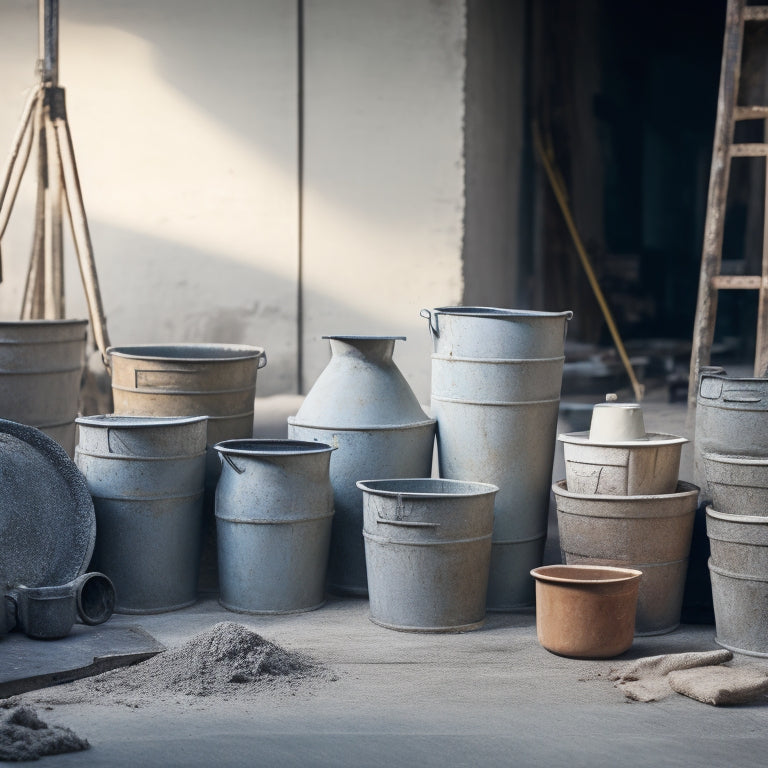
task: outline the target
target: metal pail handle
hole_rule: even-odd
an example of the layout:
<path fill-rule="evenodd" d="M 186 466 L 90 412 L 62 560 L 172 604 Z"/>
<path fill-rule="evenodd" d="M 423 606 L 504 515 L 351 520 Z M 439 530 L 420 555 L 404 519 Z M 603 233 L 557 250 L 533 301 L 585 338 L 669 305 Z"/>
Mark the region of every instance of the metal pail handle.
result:
<path fill-rule="evenodd" d="M 437 313 L 433 314 L 429 309 L 423 308 L 420 312 L 420 316 L 428 320 L 428 325 L 431 335 L 436 338 L 439 338 L 439 330 L 437 324 Z"/>

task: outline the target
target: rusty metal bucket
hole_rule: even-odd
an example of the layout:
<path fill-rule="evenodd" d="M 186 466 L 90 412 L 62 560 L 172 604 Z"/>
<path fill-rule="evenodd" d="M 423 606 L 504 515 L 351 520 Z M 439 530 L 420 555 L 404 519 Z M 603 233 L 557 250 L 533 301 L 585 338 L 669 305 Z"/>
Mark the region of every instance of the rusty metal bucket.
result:
<path fill-rule="evenodd" d="M 571 493 L 564 480 L 551 486 L 555 494 L 561 549 L 565 563 L 617 566 L 643 571 L 638 602 L 635 635 L 651 635 L 671 632 L 679 625 L 687 567 L 699 490 L 697 486 L 681 481 L 673 494 L 626 496 Z"/>
<path fill-rule="evenodd" d="M 0 418 L 36 427 L 57 441 L 71 458 L 75 445 L 75 427 L 74 420 L 77 415 L 80 385 L 84 362 L 88 321 L 84 320 L 29 320 L 16 322 L 0 322 Z"/>

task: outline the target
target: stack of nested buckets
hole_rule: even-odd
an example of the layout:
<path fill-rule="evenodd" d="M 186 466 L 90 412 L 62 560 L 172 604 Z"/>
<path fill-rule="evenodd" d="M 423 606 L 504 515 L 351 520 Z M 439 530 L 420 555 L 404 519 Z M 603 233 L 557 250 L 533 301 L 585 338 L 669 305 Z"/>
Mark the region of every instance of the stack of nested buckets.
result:
<path fill-rule="evenodd" d="M 768 378 L 729 378 L 723 369 L 702 370 L 697 399 L 695 469 L 702 474 L 702 497 L 709 503 L 706 509 L 706 523 L 710 546 L 709 570 L 711 579 L 717 643 L 733 651 L 763 657 L 768 656 Z"/>
<path fill-rule="evenodd" d="M 635 630 L 636 636 L 668 633 L 679 626 L 687 567 L 699 490 L 697 486 L 678 480 L 681 450 L 686 438 L 666 434 L 646 433 L 640 405 L 615 402 L 611 401 L 594 406 L 591 429 L 587 432 L 559 435 L 564 447 L 566 479 L 554 484 L 561 549 L 565 564 L 626 567 L 641 571 Z"/>

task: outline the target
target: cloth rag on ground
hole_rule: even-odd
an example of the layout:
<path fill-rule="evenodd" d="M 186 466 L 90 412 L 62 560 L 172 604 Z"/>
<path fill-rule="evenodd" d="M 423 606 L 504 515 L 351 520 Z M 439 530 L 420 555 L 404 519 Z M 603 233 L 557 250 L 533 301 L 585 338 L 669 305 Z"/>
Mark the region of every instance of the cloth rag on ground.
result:
<path fill-rule="evenodd" d="M 756 700 L 768 693 L 768 670 L 751 665 L 738 667 L 718 666 L 708 666 L 674 671 L 669 673 L 668 678 L 670 687 L 677 692 L 707 704 L 717 705 L 741 704 Z"/>
<path fill-rule="evenodd" d="M 641 658 L 610 670 L 609 676 L 624 693 L 627 698 L 644 702 L 656 701 L 665 698 L 674 692 L 669 683 L 668 676 L 670 672 L 692 668 L 716 666 L 734 658 L 730 651 L 724 649 L 712 651 L 666 654 Z"/>

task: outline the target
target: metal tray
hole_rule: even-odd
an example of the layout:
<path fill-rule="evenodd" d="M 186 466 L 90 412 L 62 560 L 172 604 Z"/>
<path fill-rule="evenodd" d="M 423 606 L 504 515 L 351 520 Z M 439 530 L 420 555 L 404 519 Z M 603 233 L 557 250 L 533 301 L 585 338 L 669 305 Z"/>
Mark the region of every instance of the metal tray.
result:
<path fill-rule="evenodd" d="M 61 585 L 68 582 L 86 571 L 94 548 L 96 525 L 94 507 L 85 479 L 61 446 L 38 429 L 0 418 L 0 595 L 18 583 L 33 587 Z"/>

